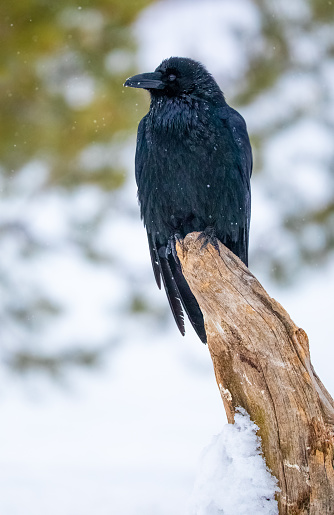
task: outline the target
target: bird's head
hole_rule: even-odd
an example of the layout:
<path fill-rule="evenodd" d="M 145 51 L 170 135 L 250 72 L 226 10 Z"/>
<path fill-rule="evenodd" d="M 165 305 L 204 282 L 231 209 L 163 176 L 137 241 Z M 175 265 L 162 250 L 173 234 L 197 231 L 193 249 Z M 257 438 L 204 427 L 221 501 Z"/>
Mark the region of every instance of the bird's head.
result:
<path fill-rule="evenodd" d="M 182 97 L 189 96 L 195 98 L 213 99 L 218 96 L 221 101 L 223 95 L 217 83 L 211 75 L 202 64 L 189 58 L 174 57 L 165 60 L 158 66 L 154 72 L 139 74 L 127 79 L 124 86 L 129 87 L 145 89 L 149 91 L 152 97 Z"/>

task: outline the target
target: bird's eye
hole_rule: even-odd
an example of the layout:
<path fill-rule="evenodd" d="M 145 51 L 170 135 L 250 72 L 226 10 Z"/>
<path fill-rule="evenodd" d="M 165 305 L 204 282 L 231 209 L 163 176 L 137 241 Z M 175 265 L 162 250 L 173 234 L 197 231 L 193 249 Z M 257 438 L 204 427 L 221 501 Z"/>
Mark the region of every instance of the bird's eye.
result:
<path fill-rule="evenodd" d="M 168 77 L 168 81 L 171 82 L 175 81 L 176 79 L 176 75 L 174 74 L 170 74 Z"/>

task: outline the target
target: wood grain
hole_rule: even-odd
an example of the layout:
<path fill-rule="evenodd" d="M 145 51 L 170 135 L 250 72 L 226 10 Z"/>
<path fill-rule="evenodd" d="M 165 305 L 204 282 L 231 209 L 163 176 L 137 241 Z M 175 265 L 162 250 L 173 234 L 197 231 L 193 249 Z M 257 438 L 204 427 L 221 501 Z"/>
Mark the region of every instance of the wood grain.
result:
<path fill-rule="evenodd" d="M 233 424 L 235 409 L 239 406 L 245 408 L 254 422 L 259 426 L 259 434 L 262 440 L 262 448 L 267 465 L 278 480 L 281 491 L 278 497 L 279 513 L 293 515 L 301 514 L 322 515 L 334 513 L 334 475 L 333 462 L 334 402 L 311 366 L 308 338 L 304 330 L 296 326 L 282 306 L 270 296 L 242 262 L 223 245 L 219 244 L 219 252 L 209 244 L 204 249 L 198 239 L 199 233 L 190 233 L 184 240 L 177 243 L 177 251 L 184 275 L 203 312 L 209 347 L 217 382 L 229 422 Z"/>

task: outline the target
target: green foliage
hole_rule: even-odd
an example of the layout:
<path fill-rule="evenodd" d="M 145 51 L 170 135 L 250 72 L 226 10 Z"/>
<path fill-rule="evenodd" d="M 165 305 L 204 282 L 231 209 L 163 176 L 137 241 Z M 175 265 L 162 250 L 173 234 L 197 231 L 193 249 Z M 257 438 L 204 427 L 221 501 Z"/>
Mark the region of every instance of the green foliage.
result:
<path fill-rule="evenodd" d="M 56 372 L 65 364 L 95 365 L 100 350 L 71 350 L 71 341 L 67 350 L 58 352 L 50 349 L 43 330 L 59 316 L 66 314 L 65 308 L 51 296 L 47 286 L 36 274 L 39 260 L 51 257 L 53 252 L 72 248 L 88 262 L 107 265 L 112 268 L 112 257 L 94 246 L 94 238 L 106 214 L 107 198 L 92 217 L 81 213 L 67 215 L 67 236 L 57 243 L 54 249 L 39 237 L 30 226 L 29 212 L 38 201 L 47 202 L 56 195 L 63 200 L 62 206 L 71 205 L 71 196 L 85 187 L 99 190 L 109 195 L 124 184 L 125 171 L 118 155 L 123 141 L 134 129 L 137 119 L 133 106 L 125 97 L 122 86 L 124 79 L 134 71 L 134 47 L 130 27 L 142 8 L 148 4 L 150 0 L 85 0 L 77 2 L 73 0 L 26 0 L 22 2 L 0 2 L 0 31 L 2 44 L 0 50 L 0 191 L 2 195 L 0 223 L 0 245 L 3 257 L 0 263 L 0 287 L 1 353 L 8 366 L 20 372 L 31 367 Z M 43 217 L 43 209 L 39 209 L 36 216 Z M 36 341 L 40 342 L 36 351 Z"/>
<path fill-rule="evenodd" d="M 4 173 L 11 176 L 28 162 L 38 158 L 46 162 L 50 171 L 49 184 L 59 184 L 64 187 L 87 183 L 94 183 L 107 189 L 113 189 L 122 185 L 123 175 L 116 169 L 99 167 L 90 174 L 85 173 L 79 163 L 80 152 L 89 144 L 100 142 L 109 142 L 116 132 L 129 129 L 134 125 L 134 114 L 123 94 L 121 84 L 133 65 L 132 53 L 133 49 L 129 26 L 139 12 L 148 2 L 143 0 L 125 2 L 118 0 L 99 0 L 87 2 L 28 0 L 24 2 L 3 2 L 0 11 L 0 29 L 3 43 L 0 52 L 0 109 L 1 113 L 0 140 L 1 165 Z"/>

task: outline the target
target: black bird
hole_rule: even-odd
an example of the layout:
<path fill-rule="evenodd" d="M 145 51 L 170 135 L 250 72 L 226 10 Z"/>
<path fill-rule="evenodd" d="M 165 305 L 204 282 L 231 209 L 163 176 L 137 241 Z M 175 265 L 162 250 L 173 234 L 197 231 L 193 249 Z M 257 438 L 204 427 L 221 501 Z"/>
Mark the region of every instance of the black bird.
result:
<path fill-rule="evenodd" d="M 188 58 L 172 57 L 163 61 L 154 72 L 140 74 L 127 79 L 124 86 L 147 89 L 152 97 L 149 111 L 139 123 L 135 163 L 135 171 L 141 215 L 147 230 L 152 265 L 157 285 L 161 289 L 161 275 L 175 320 L 182 334 L 185 334 L 182 305 L 200 339 L 206 343 L 206 334 L 201 310 L 182 273 L 175 249 L 175 240 L 193 231 L 200 231 L 204 246 L 210 241 L 217 247 L 217 238 L 248 266 L 248 247 L 250 216 L 250 178 L 252 171 L 252 153 L 245 122 L 241 115 L 227 104 L 223 94 L 215 80 L 202 64 Z"/>

